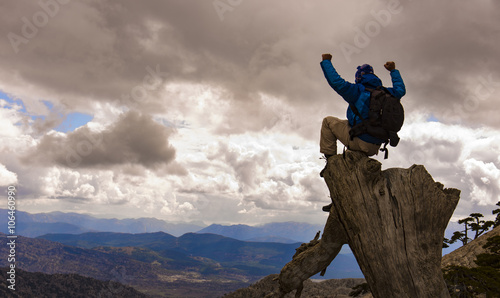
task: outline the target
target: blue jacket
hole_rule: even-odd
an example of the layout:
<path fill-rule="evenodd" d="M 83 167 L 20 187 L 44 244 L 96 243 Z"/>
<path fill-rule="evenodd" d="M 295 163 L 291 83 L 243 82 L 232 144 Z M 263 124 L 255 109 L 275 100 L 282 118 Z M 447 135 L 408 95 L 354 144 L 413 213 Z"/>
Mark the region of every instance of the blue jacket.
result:
<path fill-rule="evenodd" d="M 365 87 L 374 89 L 375 88 L 382 85 L 382 81 L 374 74 L 364 74 L 360 83 L 353 84 L 344 80 L 337 72 L 333 66 L 330 60 L 323 60 L 320 64 L 326 78 L 330 86 L 351 105 L 357 106 L 356 107 L 363 118 L 368 119 L 370 100 L 370 92 L 366 91 Z M 393 70 L 390 72 L 393 88 L 387 88 L 392 95 L 400 99 L 405 95 L 406 91 L 403 80 L 398 70 Z M 351 126 L 353 126 L 355 121 L 357 123 L 361 123 L 362 119 L 355 115 L 349 106 L 347 110 L 347 118 Z M 380 144 L 384 141 L 367 134 L 363 134 L 358 137 L 363 141 L 375 144 Z"/>

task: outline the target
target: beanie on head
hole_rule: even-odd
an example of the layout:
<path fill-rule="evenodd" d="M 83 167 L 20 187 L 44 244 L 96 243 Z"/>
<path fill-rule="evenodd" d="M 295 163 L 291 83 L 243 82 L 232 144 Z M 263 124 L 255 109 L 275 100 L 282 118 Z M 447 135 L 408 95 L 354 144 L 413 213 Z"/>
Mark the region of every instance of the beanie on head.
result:
<path fill-rule="evenodd" d="M 368 74 L 373 74 L 373 67 L 368 64 L 362 64 L 364 65 L 360 66 L 357 67 L 357 71 L 355 75 L 355 79 L 356 83 L 360 83 L 361 80 L 363 75 Z"/>

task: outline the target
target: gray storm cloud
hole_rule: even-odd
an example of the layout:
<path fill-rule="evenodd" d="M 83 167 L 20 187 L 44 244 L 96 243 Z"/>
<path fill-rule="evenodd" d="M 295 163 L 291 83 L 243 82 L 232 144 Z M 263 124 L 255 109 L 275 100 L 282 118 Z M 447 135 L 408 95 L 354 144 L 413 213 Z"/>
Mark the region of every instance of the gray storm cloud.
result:
<path fill-rule="evenodd" d="M 24 103 L 15 116 L 9 116 L 7 138 L 1 135 L 0 176 L 16 178 L 27 188 L 36 185 L 28 194 L 84 197 L 103 203 L 106 198 L 131 201 L 141 195 L 159 200 L 150 210 L 161 210 L 165 200 L 170 200 L 167 214 L 175 214 L 175 195 L 179 196 L 179 206 L 187 202 L 200 209 L 197 197 L 208 197 L 214 201 L 223 192 L 221 203 L 209 203 L 214 221 L 223 216 L 237 222 L 240 211 L 253 221 L 260 212 L 257 207 L 270 210 L 262 218 L 281 209 L 286 210 L 282 218 L 288 220 L 292 209 L 297 216 L 310 212 L 312 220 L 317 217 L 316 211 L 305 211 L 304 205 L 328 202 L 327 192 L 317 173 L 323 166 L 316 149 L 322 117 L 329 115 L 344 117 L 347 105 L 327 84 L 319 66 L 322 52 L 332 52 L 334 66 L 342 77 L 352 83 L 357 64 L 370 63 L 386 86 L 390 86 L 390 77 L 382 64 L 394 59 L 408 89 L 403 104 L 408 117 L 401 134 L 403 140 L 383 166 L 396 167 L 424 163 L 433 176 L 447 186 L 463 189 L 463 206 L 458 206 L 459 214 L 468 214 L 474 202 L 494 202 L 500 192 L 498 182 L 498 142 L 490 136 L 482 141 L 478 127 L 496 131 L 500 126 L 498 114 L 500 91 L 500 61 L 497 57 L 500 36 L 499 1 L 412 1 L 408 0 L 308 1 L 272 0 L 220 1 L 239 4 L 222 13 L 214 8 L 214 1 L 42 0 L 38 1 L 0 1 L 0 91 Z M 62 121 L 57 115 L 78 112 L 94 115 L 93 123 L 66 134 L 52 131 Z M 95 193 L 80 180 L 66 187 L 63 182 L 73 176 L 74 172 L 85 172 L 104 184 L 87 183 L 95 188 Z M 211 141 L 224 143 L 246 132 L 251 135 L 243 141 L 236 139 L 237 147 L 220 146 L 215 157 L 208 148 Z M 296 146 L 309 148 L 298 155 L 310 159 L 308 163 L 290 159 L 291 153 L 283 148 Z M 266 140 L 260 136 L 275 136 L 280 134 L 297 137 L 294 141 Z M 168 123 L 182 123 L 176 133 L 152 119 Z M 108 122 L 122 111 L 130 111 L 113 123 Z M 346 54 L 341 47 L 347 43 L 353 52 Z M 434 127 L 428 123 L 429 119 L 443 124 Z M 105 125 L 101 132 L 89 128 Z M 50 110 L 43 102 L 50 102 L 54 107 Z M 139 179 L 133 186 L 128 179 Z"/>
<path fill-rule="evenodd" d="M 314 5 L 290 1 L 245 1 L 226 13 L 222 21 L 211 1 L 111 1 L 74 1 L 49 8 L 36 2 L 3 1 L 1 5 L 2 35 L 15 34 L 27 41 L 18 45 L 16 54 L 12 40 L 2 39 L 0 66 L 0 88 L 5 89 L 29 85 L 69 109 L 89 110 L 88 99 L 130 105 L 126 96 L 143 83 L 150 69 L 158 65 L 162 70 L 161 83 L 188 82 L 223 88 L 226 92 L 223 99 L 234 102 L 233 111 L 225 115 L 227 126 L 240 133 L 243 129 L 256 130 L 269 126 L 268 120 L 256 117 L 241 112 L 242 101 L 264 112 L 266 107 L 260 104 L 259 94 L 265 93 L 282 99 L 299 113 L 305 106 L 329 104 L 328 111 L 340 113 L 343 102 L 333 95 L 324 81 L 318 64 L 322 52 L 332 51 L 335 63 L 344 79 L 352 80 L 356 66 L 365 63 L 373 64 L 381 75 L 385 70 L 381 67 L 386 60 L 396 60 L 407 84 L 409 101 L 412 108 L 434 114 L 443 121 L 467 121 L 499 127 L 498 117 L 492 117 L 487 108 L 494 96 L 500 94 L 500 62 L 495 58 L 498 46 L 500 21 L 495 14 L 498 3 L 494 1 L 470 2 L 443 2 L 426 5 L 409 0 L 348 3 L 337 1 L 316 1 Z M 159 83 L 154 90 L 148 90 L 148 101 L 135 104 L 134 109 L 150 112 L 163 112 L 168 108 L 158 100 L 161 89 Z M 347 57 L 342 50 L 341 44 L 348 44 L 355 50 Z M 41 23 L 36 17 L 49 10 L 47 22 Z"/>
<path fill-rule="evenodd" d="M 102 132 L 93 132 L 87 127 L 83 127 L 67 135 L 57 134 L 48 134 L 44 136 L 34 150 L 28 156 L 24 157 L 24 161 L 46 164 L 56 164 L 67 167 L 97 167 L 132 164 L 138 164 L 148 168 L 152 168 L 172 162 L 175 158 L 175 148 L 169 144 L 168 139 L 172 130 L 157 123 L 149 116 L 132 111 L 122 116 L 118 121 Z"/>

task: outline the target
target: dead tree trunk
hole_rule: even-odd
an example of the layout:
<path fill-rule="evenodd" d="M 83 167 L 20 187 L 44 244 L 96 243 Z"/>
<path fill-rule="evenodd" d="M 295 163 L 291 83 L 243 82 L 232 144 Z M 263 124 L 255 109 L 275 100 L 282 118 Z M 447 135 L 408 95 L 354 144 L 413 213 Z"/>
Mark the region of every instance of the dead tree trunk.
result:
<path fill-rule="evenodd" d="M 357 152 L 347 151 L 345 155 L 337 155 L 330 158 L 324 176 L 329 189 L 333 204 L 321 239 L 297 256 L 282 269 L 279 279 L 280 291 L 269 296 L 281 296 L 296 289 L 298 298 L 304 280 L 326 268 L 339 252 L 343 244 L 348 243 L 375 297 L 430 297 L 449 297 L 440 266 L 444 231 L 459 199 L 460 191 L 456 189 L 444 189 L 442 184 L 435 182 L 423 166 L 414 165 L 408 169 L 393 168 L 382 171 L 380 163 Z"/>

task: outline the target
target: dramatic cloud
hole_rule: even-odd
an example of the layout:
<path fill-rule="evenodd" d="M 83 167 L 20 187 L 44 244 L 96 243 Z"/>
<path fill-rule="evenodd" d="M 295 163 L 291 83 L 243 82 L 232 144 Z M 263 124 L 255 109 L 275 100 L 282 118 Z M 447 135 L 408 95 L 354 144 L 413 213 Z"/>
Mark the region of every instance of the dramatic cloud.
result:
<path fill-rule="evenodd" d="M 500 143 L 498 131 L 492 129 L 478 128 L 471 128 L 459 125 L 449 125 L 437 122 L 414 122 L 404 126 L 401 135 L 401 144 L 396 148 L 391 150 L 391 155 L 388 161 L 384 161 L 384 167 L 408 167 L 412 164 L 423 164 L 435 179 L 448 187 L 459 188 L 462 192 L 460 201 L 456 211 L 456 219 L 473 212 L 471 208 L 490 217 L 492 208 L 500 199 L 500 195 L 498 182 L 500 163 L 499 155 L 500 151 L 498 147 Z"/>
<path fill-rule="evenodd" d="M 17 184 L 17 176 L 15 173 L 8 171 L 4 165 L 0 164 L 0 182 L 1 186 L 8 186 Z"/>
<path fill-rule="evenodd" d="M 88 111 L 87 99 L 110 102 L 150 112 L 164 112 L 175 99 L 161 100 L 162 84 L 181 82 L 201 83 L 212 88 L 223 88 L 222 98 L 231 102 L 229 111 L 224 114 L 228 128 L 235 132 L 260 129 L 272 125 L 266 116 L 268 108 L 262 101 L 262 93 L 283 100 L 282 105 L 289 105 L 292 115 L 305 112 L 314 118 L 327 102 L 338 116 L 343 114 L 342 102 L 329 102 L 334 96 L 324 82 L 318 64 L 321 52 L 331 51 L 340 73 L 351 81 L 357 65 L 368 62 L 374 65 L 377 73 L 390 83 L 382 65 L 388 59 L 396 60 L 407 83 L 409 92 L 407 100 L 412 108 L 429 112 L 444 121 L 476 123 L 500 126 L 487 108 L 493 98 L 500 95 L 500 80 L 498 59 L 494 59 L 497 47 L 495 36 L 499 22 L 494 14 L 495 1 L 452 3 L 447 2 L 422 4 L 407 0 L 383 2 L 364 1 L 354 4 L 319 1 L 314 4 L 284 1 L 247 1 L 223 13 L 223 21 L 211 1 L 186 2 L 172 1 L 150 1 L 142 4 L 132 1 L 91 1 L 62 4 L 54 0 L 45 2 L 8 2 L 2 4 L 3 35 L 14 34 L 24 38 L 27 42 L 18 44 L 7 38 L 3 39 L 2 54 L 17 59 L 2 59 L 0 75 L 2 88 L 26 100 L 28 110 L 38 111 L 37 98 L 54 99 L 63 109 Z M 54 11 L 45 23 L 40 17 L 46 11 Z M 318 106 L 311 110 L 311 103 Z M 305 125 L 300 120 L 297 126 Z"/>
<path fill-rule="evenodd" d="M 32 154 L 25 157 L 25 161 L 35 161 L 39 163 L 54 164 L 69 167 L 89 167 L 108 166 L 128 164 L 139 164 L 145 167 L 150 168 L 170 163 L 175 157 L 175 149 L 167 142 L 171 130 L 153 121 L 151 117 L 134 112 L 129 112 L 124 115 L 114 124 L 106 130 L 97 132 L 92 131 L 87 127 L 83 127 L 66 135 L 54 132 L 46 135 L 42 138 Z"/>
<path fill-rule="evenodd" d="M 462 198 L 454 217 L 460 217 L 476 210 L 488 215 L 491 204 L 499 200 L 500 136 L 500 62 L 497 58 L 500 22 L 496 14 L 500 6 L 499 1 L 421 1 L 401 0 L 379 1 L 224 1 L 168 1 L 99 0 L 79 1 L 44 0 L 40 1 L 1 1 L 0 9 L 0 92 L 7 94 L 0 101 L 0 179 L 18 184 L 26 210 L 70 210 L 116 216 L 155 216 L 176 220 L 188 220 L 249 223 L 292 220 L 323 221 L 318 215 L 322 205 L 328 203 L 328 192 L 318 173 L 324 165 L 318 150 L 319 129 L 323 117 L 330 115 L 344 117 L 347 105 L 327 84 L 319 66 L 321 53 L 332 52 L 334 66 L 345 80 L 353 81 L 356 66 L 369 62 L 387 87 L 391 85 L 389 73 L 382 66 L 387 60 L 394 60 L 406 83 L 407 94 L 403 99 L 406 116 L 399 147 L 391 149 L 388 161 L 378 156 L 384 167 L 408 167 L 415 163 L 424 164 L 437 181 L 462 190 Z M 56 129 L 73 111 L 92 115 L 92 120 L 76 130 L 61 132 Z M 101 208 L 89 210 L 90 202 Z"/>

